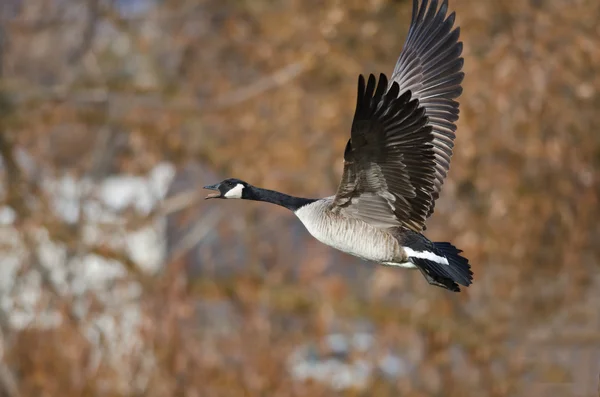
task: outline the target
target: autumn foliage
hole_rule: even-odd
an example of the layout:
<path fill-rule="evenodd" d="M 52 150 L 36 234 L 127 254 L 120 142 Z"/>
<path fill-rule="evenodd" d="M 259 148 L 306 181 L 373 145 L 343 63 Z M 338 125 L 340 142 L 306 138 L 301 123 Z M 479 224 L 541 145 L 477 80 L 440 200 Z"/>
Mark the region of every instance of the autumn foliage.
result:
<path fill-rule="evenodd" d="M 378 267 L 334 251 L 311 239 L 291 213 L 268 204 L 233 201 L 203 202 L 201 186 L 231 177 L 303 197 L 323 197 L 334 193 L 342 171 L 342 153 L 349 135 L 359 74 L 391 73 L 408 29 L 413 2 L 404 0 L 324 1 L 239 1 L 197 0 L 79 1 L 2 0 L 0 8 L 0 396 L 399 396 L 596 396 L 600 379 L 600 42 L 600 2 L 555 0 L 451 1 L 464 45 L 465 75 L 452 168 L 425 234 L 433 240 L 451 241 L 466 252 L 475 272 L 473 285 L 457 295 L 428 285 L 419 273 Z M 352 374 L 348 385 L 306 374 L 328 357 L 338 371 L 357 363 L 389 363 L 390 373 L 373 369 L 364 380 Z M 339 355 L 331 343 L 336 335 L 359 335 L 368 348 Z"/>

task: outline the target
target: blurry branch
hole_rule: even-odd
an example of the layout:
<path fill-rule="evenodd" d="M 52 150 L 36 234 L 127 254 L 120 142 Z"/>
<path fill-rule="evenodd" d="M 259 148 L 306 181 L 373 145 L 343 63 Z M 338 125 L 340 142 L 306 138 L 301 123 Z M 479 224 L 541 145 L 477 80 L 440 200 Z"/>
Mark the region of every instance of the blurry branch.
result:
<path fill-rule="evenodd" d="M 11 182 L 20 181 L 20 174 L 19 169 L 13 156 L 12 146 L 7 137 L 4 124 L 4 120 L 10 112 L 10 104 L 0 84 L 0 152 L 6 171 L 9 198 L 8 202 L 11 206 L 15 204 L 14 199 L 11 195 Z M 0 309 L 0 345 L 2 349 L 0 356 L 0 385 L 2 393 L 10 397 L 17 397 L 20 395 L 18 389 L 17 382 L 14 375 L 5 362 L 3 344 L 6 339 L 4 333 L 9 328 L 9 321 L 6 314 L 3 309 Z M 3 21 L 0 19 L 0 83 L 3 78 L 5 49 L 6 43 L 6 33 Z M 4 17 L 4 6 L 0 5 L 0 18 Z"/>
<path fill-rule="evenodd" d="M 101 246 L 90 246 L 86 247 L 86 252 L 88 253 L 97 255 L 103 258 L 116 261 L 122 264 L 127 270 L 130 275 L 134 275 L 139 282 L 146 276 L 136 263 L 126 254 L 124 252 L 115 250 L 104 245 Z"/>
<path fill-rule="evenodd" d="M 171 214 L 182 210 L 190 207 L 202 200 L 203 195 L 201 191 L 195 190 L 189 190 L 164 199 L 158 211 L 158 216 L 167 216 Z"/>
<path fill-rule="evenodd" d="M 299 61 L 285 66 L 271 74 L 260 79 L 249 85 L 224 94 L 213 100 L 200 103 L 194 103 L 190 101 L 176 100 L 166 102 L 160 92 L 152 94 L 139 94 L 116 92 L 104 88 L 76 91 L 72 91 L 70 86 L 57 86 L 33 90 L 17 89 L 11 99 L 16 103 L 21 105 L 27 103 L 39 101 L 73 102 L 82 105 L 94 105 L 106 103 L 110 104 L 117 103 L 122 106 L 144 110 L 154 110 L 188 112 L 204 112 L 220 110 L 235 106 L 252 99 L 270 90 L 275 89 L 290 82 L 308 70 L 310 61 Z M 120 109 L 119 113 L 123 114 L 127 113 L 125 109 Z"/>
<path fill-rule="evenodd" d="M 127 115 L 132 109 L 146 111 L 177 112 L 196 116 L 200 113 L 220 111 L 246 102 L 266 92 L 277 88 L 288 83 L 308 70 L 310 62 L 304 61 L 299 61 L 283 67 L 272 74 L 264 77 L 249 85 L 224 94 L 214 100 L 198 103 L 191 100 L 180 99 L 165 100 L 162 93 L 158 92 L 151 94 L 140 94 L 111 91 L 105 88 L 85 90 L 74 92 L 67 86 L 58 86 L 33 90 L 19 89 L 14 89 L 10 100 L 20 106 L 33 103 L 51 101 L 73 103 L 80 106 L 94 106 L 104 104 L 115 110 L 114 114 Z M 117 116 L 113 116 L 115 123 L 119 121 Z"/>
<path fill-rule="evenodd" d="M 37 230 L 33 227 L 26 227 L 19 231 L 20 239 L 24 244 L 27 250 L 28 264 L 37 271 L 40 276 L 42 284 L 54 297 L 60 299 L 62 295 L 52 279 L 51 271 L 43 265 L 43 260 L 40 255 L 39 245 L 35 235 Z"/>
<path fill-rule="evenodd" d="M 4 21 L 0 19 L 0 82 L 3 78 L 4 70 L 4 59 L 6 48 L 6 30 Z M 4 14 L 4 7 L 0 5 L 0 18 L 2 18 Z"/>
<path fill-rule="evenodd" d="M 8 102 L 2 91 L 0 91 L 0 153 L 5 169 L 7 192 L 7 204 L 14 209 L 19 216 L 24 217 L 28 215 L 28 210 L 23 199 L 23 191 L 22 176 L 21 171 L 14 156 L 14 146 L 12 141 L 8 135 L 3 122 L 10 111 Z"/>
<path fill-rule="evenodd" d="M 125 17 L 113 8 L 107 8 L 103 10 L 103 16 L 109 19 L 113 23 L 121 29 L 127 30 L 129 24 L 150 21 L 176 21 L 182 19 L 189 19 L 190 16 L 199 5 L 195 2 L 191 2 L 174 11 L 167 11 L 163 9 L 160 13 L 156 13 L 148 15 L 142 15 L 134 17 Z"/>
<path fill-rule="evenodd" d="M 234 106 L 251 99 L 267 91 L 281 86 L 293 80 L 308 69 L 309 62 L 305 61 L 293 63 L 282 68 L 270 75 L 260 79 L 248 86 L 240 88 L 232 92 L 223 95 L 215 100 L 214 104 L 208 107 L 212 110 Z"/>
<path fill-rule="evenodd" d="M 4 360 L 0 360 L 0 382 L 2 389 L 3 395 L 10 397 L 18 397 L 20 394 L 18 389 L 17 382 L 15 377 L 8 366 Z"/>
<path fill-rule="evenodd" d="M 90 0 L 96 3 L 98 17 L 108 17 L 113 20 L 119 20 L 121 27 L 123 24 L 140 23 L 148 21 L 176 21 L 190 18 L 190 14 L 198 5 L 192 3 L 189 7 L 183 7 L 173 11 L 164 11 L 148 15 L 131 16 L 129 17 L 120 15 L 108 8 L 100 9 L 101 3 L 97 0 Z M 50 16 L 52 17 L 38 18 L 16 17 L 17 18 L 0 17 L 0 23 L 6 23 L 12 29 L 23 31 L 36 31 L 54 28 L 62 28 L 69 25 L 80 23 L 81 19 L 74 17 L 68 17 Z M 56 14 L 66 14 L 63 12 L 56 12 Z M 107 2 L 104 2 L 105 7 Z"/>
<path fill-rule="evenodd" d="M 14 95 L 13 101 L 20 105 L 36 101 L 49 101 L 72 102 L 79 104 L 88 104 L 111 103 L 117 101 L 122 104 L 140 109 L 187 112 L 203 112 L 216 111 L 238 105 L 292 81 L 308 69 L 315 54 L 309 53 L 303 60 L 289 64 L 264 77 L 248 85 L 222 95 L 213 100 L 198 103 L 192 100 L 179 100 L 167 102 L 163 99 L 163 93 L 157 91 L 154 95 L 123 93 L 114 92 L 105 87 L 76 92 L 70 84 L 65 84 L 51 87 L 28 90 L 22 87 L 13 87 Z M 188 17 L 198 7 L 192 2 L 187 6 L 181 8 L 176 12 L 145 15 L 138 18 L 128 18 L 121 15 L 109 4 L 102 3 L 98 0 L 87 0 L 88 6 L 88 16 L 81 43 L 68 57 L 68 64 L 73 65 L 88 53 L 92 45 L 100 18 L 104 18 L 120 30 L 127 34 L 133 34 L 130 30 L 129 22 L 136 20 L 150 20 L 154 18 L 166 19 Z M 31 25 L 37 29 L 55 24 L 66 27 L 69 23 L 69 19 L 52 17 L 32 20 L 9 19 L 7 23 L 12 27 L 16 24 L 23 23 Z M 132 38 L 133 44 L 138 41 Z"/>
<path fill-rule="evenodd" d="M 88 0 L 88 18 L 86 28 L 85 28 L 80 46 L 77 48 L 69 55 L 67 63 L 70 65 L 76 64 L 90 49 L 97 30 L 97 25 L 99 17 L 99 0 Z"/>
<path fill-rule="evenodd" d="M 94 149 L 91 155 L 91 165 L 88 174 L 93 181 L 99 181 L 107 175 L 109 168 L 115 154 L 116 146 L 114 143 L 117 133 L 114 127 L 108 125 L 100 128 L 94 145 Z"/>
<path fill-rule="evenodd" d="M 11 397 L 18 396 L 16 384 L 14 377 L 4 362 L 4 345 L 5 337 L 4 332 L 8 331 L 10 327 L 9 319 L 7 314 L 4 310 L 0 308 L 0 347 L 1 351 L 0 358 L 0 384 L 7 395 Z M 6 152 L 12 155 L 10 148 L 5 142 L 4 118 L 8 112 L 8 107 L 6 110 L 3 105 L 5 97 L 0 83 L 0 154 L 6 169 L 7 179 L 9 174 L 6 157 Z M 3 75 L 4 56 L 5 44 L 5 33 L 4 24 L 0 20 L 0 82 L 2 81 Z M 4 6 L 0 5 L 0 19 L 4 14 Z M 14 158 L 13 163 L 14 166 Z"/>
<path fill-rule="evenodd" d="M 173 249 L 171 254 L 166 263 L 176 261 L 187 254 L 191 250 L 207 236 L 217 224 L 223 215 L 222 211 L 218 210 L 215 210 L 208 213 L 204 218 L 197 222 L 193 228 L 182 238 L 178 242 Z"/>
<path fill-rule="evenodd" d="M 26 214 L 26 208 L 22 199 L 21 184 L 21 172 L 14 156 L 13 144 L 7 132 L 5 123 L 13 109 L 12 103 L 3 88 L 2 84 L 0 84 L 0 154 L 5 168 L 7 192 L 7 204 L 11 207 L 20 215 Z M 3 23 L 0 23 L 0 82 L 3 82 L 4 72 L 4 57 L 6 49 L 7 37 L 7 32 Z M 0 4 L 0 16 L 4 16 L 4 7 Z"/>

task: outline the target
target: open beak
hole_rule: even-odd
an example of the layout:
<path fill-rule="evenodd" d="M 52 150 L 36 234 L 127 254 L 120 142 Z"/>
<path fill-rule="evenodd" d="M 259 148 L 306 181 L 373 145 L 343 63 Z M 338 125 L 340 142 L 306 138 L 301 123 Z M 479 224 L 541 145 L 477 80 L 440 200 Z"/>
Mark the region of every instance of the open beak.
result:
<path fill-rule="evenodd" d="M 213 190 L 217 191 L 217 193 L 213 193 L 209 194 L 204 198 L 206 199 L 217 198 L 221 197 L 221 193 L 218 189 L 219 185 L 217 182 L 217 184 L 205 186 L 203 187 L 204 189 Z"/>

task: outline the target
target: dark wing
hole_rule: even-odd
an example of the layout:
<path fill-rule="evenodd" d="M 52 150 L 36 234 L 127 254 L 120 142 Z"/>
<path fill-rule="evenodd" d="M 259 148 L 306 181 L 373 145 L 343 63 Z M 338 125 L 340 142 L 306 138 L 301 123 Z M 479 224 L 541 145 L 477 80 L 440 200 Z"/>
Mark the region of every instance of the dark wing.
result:
<path fill-rule="evenodd" d="M 375 77 L 371 74 L 366 85 L 364 77 L 359 75 L 357 104 L 350 137 L 344 155 L 344 169 L 343 176 L 331 209 L 362 220 L 381 228 L 404 226 L 416 231 L 420 231 L 430 208 L 435 176 L 435 159 L 432 142 L 433 138 L 431 126 L 428 126 L 424 108 L 420 107 L 418 100 L 412 98 L 409 90 L 399 96 L 399 87 L 397 83 L 392 83 L 388 91 L 388 79 L 382 74 L 377 85 Z"/>
<path fill-rule="evenodd" d="M 458 119 L 459 105 L 455 100 L 462 92 L 461 83 L 465 74 L 461 72 L 463 66 L 462 49 L 462 42 L 458 42 L 460 29 L 453 29 L 456 14 L 452 13 L 446 18 L 448 7 L 447 0 L 443 1 L 439 9 L 437 0 L 432 0 L 428 8 L 428 0 L 422 0 L 419 8 L 417 0 L 413 0 L 413 10 L 411 24 L 405 44 L 392 74 L 391 83 L 399 83 L 400 92 L 411 91 L 413 97 L 419 100 L 420 106 L 424 107 L 428 122 L 433 130 L 433 144 L 435 155 L 435 187 L 427 217 L 433 212 L 435 200 L 439 197 L 439 193 L 448 171 L 454 143 L 456 127 L 455 123 Z"/>

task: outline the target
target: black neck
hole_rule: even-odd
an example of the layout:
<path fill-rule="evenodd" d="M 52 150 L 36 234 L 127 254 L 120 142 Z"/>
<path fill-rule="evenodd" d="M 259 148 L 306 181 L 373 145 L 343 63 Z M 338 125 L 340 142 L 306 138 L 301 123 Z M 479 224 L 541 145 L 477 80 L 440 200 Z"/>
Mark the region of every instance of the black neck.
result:
<path fill-rule="evenodd" d="M 272 203 L 286 208 L 292 211 L 294 211 L 307 204 L 317 201 L 316 199 L 309 199 L 296 197 L 275 191 L 251 186 L 249 186 L 243 198 L 256 201 L 260 201 Z"/>

